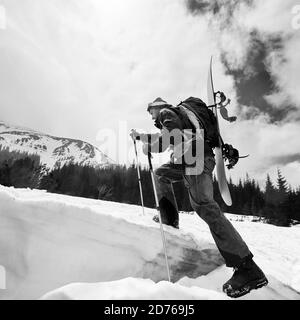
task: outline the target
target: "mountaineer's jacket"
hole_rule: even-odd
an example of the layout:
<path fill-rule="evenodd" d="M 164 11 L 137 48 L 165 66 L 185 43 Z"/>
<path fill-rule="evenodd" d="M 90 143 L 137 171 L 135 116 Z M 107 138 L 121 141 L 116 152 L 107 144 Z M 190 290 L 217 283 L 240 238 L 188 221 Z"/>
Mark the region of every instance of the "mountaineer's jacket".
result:
<path fill-rule="evenodd" d="M 193 133 L 194 137 L 196 131 L 194 126 L 185 112 L 181 112 L 180 118 L 177 113 L 169 108 L 163 108 L 160 112 L 158 117 L 154 125 L 162 131 L 156 134 L 141 134 L 139 138 L 142 142 L 149 144 L 149 151 L 154 153 L 163 152 L 169 147 L 176 147 L 180 143 L 184 143 L 183 130 L 188 130 Z M 214 156 L 212 149 L 206 141 L 204 141 L 204 156 Z M 170 136 L 170 132 L 175 129 L 178 129 L 181 133 L 181 138 L 177 139 L 174 139 L 173 135 Z M 170 143 L 166 143 L 167 140 Z"/>

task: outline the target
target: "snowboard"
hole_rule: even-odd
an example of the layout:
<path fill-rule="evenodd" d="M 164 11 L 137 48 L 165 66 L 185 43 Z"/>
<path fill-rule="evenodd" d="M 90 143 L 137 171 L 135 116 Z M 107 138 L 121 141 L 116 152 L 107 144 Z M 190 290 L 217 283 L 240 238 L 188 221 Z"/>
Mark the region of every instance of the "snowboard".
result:
<path fill-rule="evenodd" d="M 214 149 L 216 160 L 216 172 L 219 189 L 222 197 L 227 206 L 232 206 L 232 201 L 227 181 L 223 156 L 221 147 L 219 147 Z M 216 99 L 215 95 L 212 70 L 213 58 L 211 57 L 209 70 L 208 75 L 207 87 L 208 105 L 216 105 Z M 213 107 L 213 111 L 217 120 L 219 134 L 219 138 L 220 146 L 222 145 L 220 131 L 218 116 L 218 110 L 217 106 Z"/>

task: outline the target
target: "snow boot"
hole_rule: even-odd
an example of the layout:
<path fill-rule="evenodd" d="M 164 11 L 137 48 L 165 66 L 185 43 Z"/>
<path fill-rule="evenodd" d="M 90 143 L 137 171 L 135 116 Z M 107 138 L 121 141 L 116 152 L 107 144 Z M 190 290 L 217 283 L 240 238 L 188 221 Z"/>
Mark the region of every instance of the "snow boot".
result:
<path fill-rule="evenodd" d="M 166 198 L 167 197 L 162 197 L 159 202 L 159 210 L 161 215 L 162 223 L 173 227 L 179 229 L 179 215 L 177 210 L 173 203 Z M 159 222 L 159 218 L 157 214 L 156 216 L 152 217 L 155 222 Z"/>
<path fill-rule="evenodd" d="M 253 289 L 258 289 L 268 284 L 268 281 L 262 270 L 256 265 L 252 258 L 247 257 L 238 268 L 234 268 L 235 271 L 231 279 L 223 285 L 223 290 L 229 297 L 233 298 L 237 298 L 247 294 Z"/>

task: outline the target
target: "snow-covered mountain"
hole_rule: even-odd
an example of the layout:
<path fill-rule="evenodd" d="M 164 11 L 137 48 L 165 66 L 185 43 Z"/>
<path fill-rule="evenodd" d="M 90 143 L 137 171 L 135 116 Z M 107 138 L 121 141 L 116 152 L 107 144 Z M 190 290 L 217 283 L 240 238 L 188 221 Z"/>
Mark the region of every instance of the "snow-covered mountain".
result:
<path fill-rule="evenodd" d="M 53 136 L 49 135 L 29 129 L 7 124 L 0 121 L 0 147 L 3 149 L 9 149 L 9 151 L 16 151 L 39 155 L 42 163 L 51 169 L 58 166 L 61 166 L 67 163 L 77 163 L 75 164 L 97 167 L 109 166 L 114 164 L 113 161 L 97 148 L 89 143 L 79 140 Z"/>
<path fill-rule="evenodd" d="M 94 299 L 113 300 L 144 299 L 148 300 L 221 299 L 229 299 L 222 291 L 222 286 L 232 275 L 232 269 L 226 268 L 210 233 L 208 226 L 195 214 L 180 214 L 180 230 L 164 226 L 169 265 L 172 282 L 168 282 L 159 225 L 151 219 L 157 210 L 146 208 L 144 216 L 139 206 L 69 196 L 49 193 L 39 190 L 7 188 L 0 185 L 0 299 Z M 300 300 L 300 225 L 289 228 L 278 227 L 258 222 L 236 221 L 235 216 L 227 215 L 246 241 L 254 255 L 255 261 L 261 266 L 269 280 L 269 285 L 240 298 L 242 300 L 275 300 L 280 299 Z"/>

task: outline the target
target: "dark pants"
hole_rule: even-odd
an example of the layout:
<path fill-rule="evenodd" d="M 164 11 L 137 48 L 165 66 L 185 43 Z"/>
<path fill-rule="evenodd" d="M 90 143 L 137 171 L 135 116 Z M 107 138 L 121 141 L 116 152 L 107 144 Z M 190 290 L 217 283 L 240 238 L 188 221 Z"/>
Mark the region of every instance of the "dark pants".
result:
<path fill-rule="evenodd" d="M 228 267 L 238 267 L 241 263 L 243 259 L 250 256 L 253 257 L 246 244 L 230 222 L 221 211 L 220 208 L 213 198 L 213 182 L 212 175 L 215 165 L 215 158 L 210 156 L 205 158 L 203 172 L 199 175 L 185 175 L 184 166 L 168 163 L 155 170 L 155 176 L 162 222 L 169 225 L 173 225 L 178 223 L 178 211 L 176 202 L 174 198 L 172 183 L 184 180 L 185 185 L 188 190 L 190 201 L 193 208 L 197 213 L 208 225 L 216 244 Z"/>

